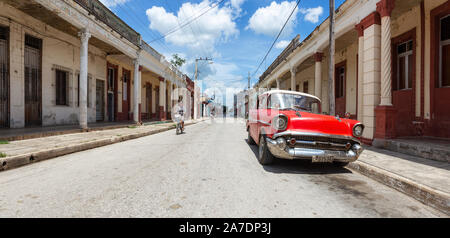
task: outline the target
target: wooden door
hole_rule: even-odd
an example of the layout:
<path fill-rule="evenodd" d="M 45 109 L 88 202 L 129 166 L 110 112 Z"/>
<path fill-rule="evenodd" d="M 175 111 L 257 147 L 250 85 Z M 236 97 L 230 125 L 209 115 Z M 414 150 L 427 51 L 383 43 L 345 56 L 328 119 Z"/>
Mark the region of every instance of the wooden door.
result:
<path fill-rule="evenodd" d="M 102 80 L 97 79 L 96 82 L 96 121 L 103 121 L 104 119 L 104 81 Z"/>
<path fill-rule="evenodd" d="M 117 120 L 117 72 L 118 67 L 109 63 L 107 65 L 107 107 L 108 121 L 112 122 Z"/>
<path fill-rule="evenodd" d="M 122 82 L 122 107 L 123 119 L 128 120 L 130 120 L 130 87 L 131 83 L 130 81 L 131 75 L 130 71 L 123 69 Z"/>
<path fill-rule="evenodd" d="M 8 40 L 7 38 L 8 32 L 7 28 L 0 28 L 0 127 L 8 127 L 9 125 L 9 74 L 8 65 L 9 67 L 8 60 Z"/>
<path fill-rule="evenodd" d="M 159 94 L 160 96 L 159 91 L 159 86 L 156 86 L 155 91 L 156 95 L 155 93 L 155 103 L 156 111 L 155 109 L 156 114 L 156 118 L 162 119 L 159 117 L 161 116 L 160 112 L 159 99 L 160 101 Z"/>
<path fill-rule="evenodd" d="M 41 74 L 41 52 L 42 40 L 26 35 L 25 40 L 24 62 L 25 64 L 25 81 L 25 126 L 34 126 L 42 124 L 41 118 L 42 110 L 41 106 L 42 100 L 41 88 L 42 83 Z"/>
<path fill-rule="evenodd" d="M 152 118 L 152 85 L 148 83 L 146 85 L 146 98 L 147 114 L 148 115 L 147 117 L 148 119 Z"/>
<path fill-rule="evenodd" d="M 346 64 L 347 63 L 343 62 L 341 63 L 336 65 L 335 72 L 335 113 L 340 117 L 345 117 L 346 109 Z"/>
<path fill-rule="evenodd" d="M 166 98 L 165 103 L 166 115 L 166 119 L 169 120 L 171 119 L 171 113 L 169 111 L 169 102 L 170 98 L 168 96 L 168 89 L 166 89 L 165 94 L 165 100 Z"/>

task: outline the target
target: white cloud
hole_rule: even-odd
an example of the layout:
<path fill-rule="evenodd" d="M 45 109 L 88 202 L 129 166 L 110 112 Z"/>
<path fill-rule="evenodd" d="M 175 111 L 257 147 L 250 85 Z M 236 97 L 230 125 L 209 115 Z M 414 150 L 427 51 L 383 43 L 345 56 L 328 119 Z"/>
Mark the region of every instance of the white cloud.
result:
<path fill-rule="evenodd" d="M 300 9 L 300 12 L 303 14 L 305 14 L 304 19 L 306 21 L 308 21 L 312 23 L 318 23 L 319 19 L 319 15 L 320 17 L 323 13 L 323 8 L 320 6 L 319 6 L 315 8 L 302 9 L 304 8 Z"/>
<path fill-rule="evenodd" d="M 230 3 L 231 7 L 234 11 L 235 17 L 239 17 L 241 15 L 242 9 L 241 7 L 242 5 L 246 0 L 230 0 Z"/>
<path fill-rule="evenodd" d="M 224 6 L 221 8 L 217 6 L 191 23 L 191 26 L 187 26 L 165 37 L 166 42 L 172 43 L 177 46 L 185 46 L 191 49 L 206 51 L 212 54 L 214 51 L 214 45 L 219 42 L 226 42 L 230 37 L 237 36 L 239 32 L 233 19 L 233 9 L 229 6 Z M 214 4 L 208 0 L 204 0 L 198 4 L 187 2 L 182 5 L 176 14 L 167 11 L 162 7 L 153 6 L 152 8 L 147 9 L 146 14 L 150 22 L 149 28 L 157 31 L 163 35 L 170 31 L 179 27 L 179 24 L 183 24 L 194 17 L 199 15 Z"/>
<path fill-rule="evenodd" d="M 245 29 L 250 29 L 259 34 L 264 34 L 270 36 L 275 36 L 280 30 L 284 24 L 287 18 L 290 14 L 296 5 L 295 1 L 290 2 L 284 1 L 279 4 L 274 1 L 268 6 L 260 8 L 256 10 L 256 11 L 250 19 L 248 25 Z M 287 35 L 291 33 L 295 25 L 298 9 L 296 8 L 290 20 L 287 24 L 283 32 L 283 33 Z"/>
<path fill-rule="evenodd" d="M 282 40 L 278 42 L 275 46 L 275 48 L 279 49 L 283 49 L 287 47 L 289 45 L 290 41 Z"/>
<path fill-rule="evenodd" d="M 130 0 L 100 0 L 100 2 L 101 2 L 107 7 L 114 7 L 118 5 L 124 4 Z"/>

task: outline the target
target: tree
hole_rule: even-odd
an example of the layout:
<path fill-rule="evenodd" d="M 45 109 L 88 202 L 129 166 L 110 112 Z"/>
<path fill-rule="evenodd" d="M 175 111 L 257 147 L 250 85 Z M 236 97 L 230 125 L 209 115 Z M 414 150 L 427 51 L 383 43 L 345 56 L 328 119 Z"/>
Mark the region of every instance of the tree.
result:
<path fill-rule="evenodd" d="M 179 56 L 177 55 L 179 54 L 173 54 L 172 57 L 171 61 L 170 61 L 173 65 L 177 67 L 180 67 L 187 61 Z"/>

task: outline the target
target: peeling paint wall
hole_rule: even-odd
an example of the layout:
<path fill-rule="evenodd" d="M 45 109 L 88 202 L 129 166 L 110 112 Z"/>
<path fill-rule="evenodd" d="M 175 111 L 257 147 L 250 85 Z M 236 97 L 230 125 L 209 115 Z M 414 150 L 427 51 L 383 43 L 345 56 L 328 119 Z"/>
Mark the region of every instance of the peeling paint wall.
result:
<path fill-rule="evenodd" d="M 80 40 L 63 32 L 59 31 L 4 3 L 0 3 L 0 25 L 9 26 L 10 32 L 10 69 L 11 73 L 10 77 L 11 85 L 11 115 L 10 122 L 12 128 L 19 128 L 25 126 L 24 117 L 25 117 L 24 106 L 25 102 L 24 81 L 24 46 L 25 34 L 29 34 L 42 40 L 42 126 L 73 124 L 77 124 L 79 111 L 78 102 L 78 85 L 77 76 L 80 66 Z M 106 53 L 90 45 L 89 48 L 89 67 L 88 72 L 91 77 L 89 88 L 88 122 L 96 122 L 95 100 L 96 94 L 95 90 L 96 79 L 106 80 Z M 56 105 L 55 71 L 56 68 L 64 70 L 69 73 L 68 80 L 68 106 L 60 106 Z"/>

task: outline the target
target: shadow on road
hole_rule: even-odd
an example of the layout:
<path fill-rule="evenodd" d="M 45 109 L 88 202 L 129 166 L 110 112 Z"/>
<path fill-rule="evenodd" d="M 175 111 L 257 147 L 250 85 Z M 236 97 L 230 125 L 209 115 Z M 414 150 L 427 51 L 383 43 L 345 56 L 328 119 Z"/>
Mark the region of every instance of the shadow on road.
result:
<path fill-rule="evenodd" d="M 330 163 L 313 163 L 308 160 L 294 160 L 276 159 L 273 164 L 269 165 L 264 165 L 263 167 L 265 171 L 273 173 L 280 173 L 303 174 L 334 174 L 353 173 L 349 169 L 338 167 Z M 258 152 L 258 146 L 253 145 L 249 145 L 255 156 L 254 159 L 257 160 Z M 244 140 L 248 143 L 247 139 Z"/>

